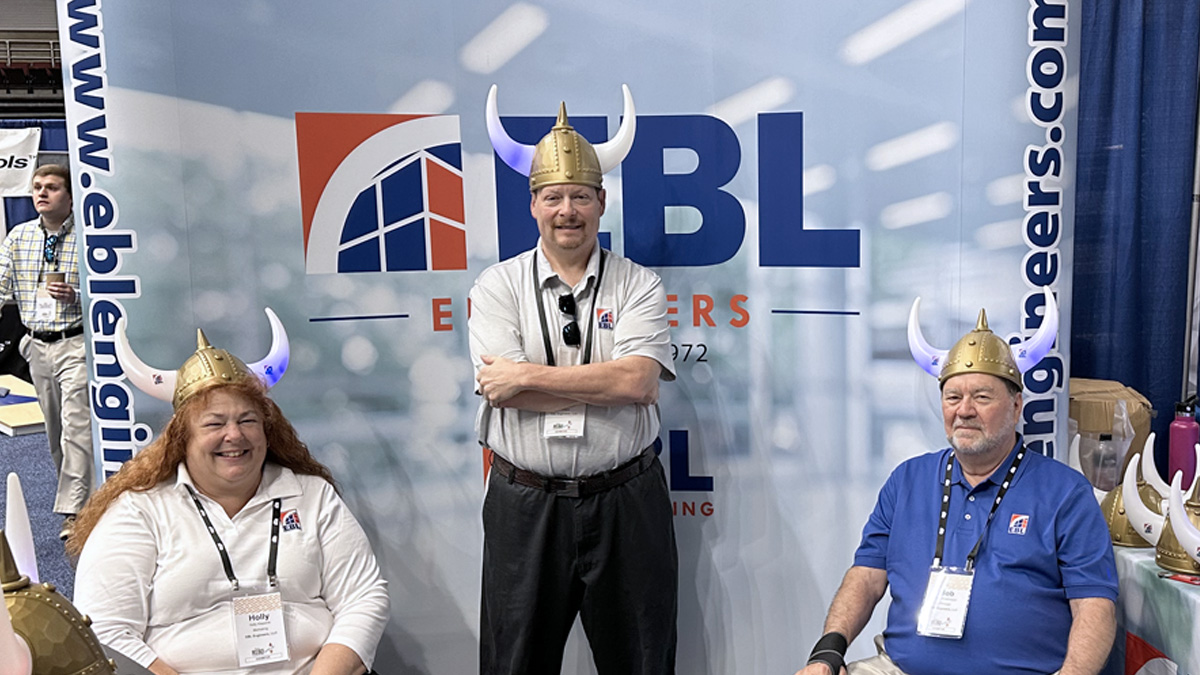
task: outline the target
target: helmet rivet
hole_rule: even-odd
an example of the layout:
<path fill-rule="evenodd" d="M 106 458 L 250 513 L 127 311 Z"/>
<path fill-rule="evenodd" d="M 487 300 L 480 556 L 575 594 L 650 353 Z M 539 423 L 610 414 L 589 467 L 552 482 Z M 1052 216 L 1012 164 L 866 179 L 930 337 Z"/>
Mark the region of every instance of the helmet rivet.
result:
<path fill-rule="evenodd" d="M 973 367 L 974 366 L 973 362 L 969 361 L 966 361 L 964 365 L 969 368 Z"/>

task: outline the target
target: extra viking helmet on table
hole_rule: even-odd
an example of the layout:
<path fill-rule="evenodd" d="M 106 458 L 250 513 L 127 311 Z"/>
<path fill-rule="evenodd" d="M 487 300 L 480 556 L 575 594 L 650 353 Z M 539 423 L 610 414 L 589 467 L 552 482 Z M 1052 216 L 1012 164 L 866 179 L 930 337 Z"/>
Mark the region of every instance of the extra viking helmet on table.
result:
<path fill-rule="evenodd" d="M 1200 474 L 1194 477 L 1193 482 L 1186 499 L 1181 487 L 1183 472 L 1178 470 L 1173 477 L 1169 493 L 1168 521 L 1156 548 L 1156 563 L 1165 569 L 1195 575 L 1200 574 Z M 1200 455 L 1200 443 L 1195 451 Z"/>
<path fill-rule="evenodd" d="M 228 351 L 212 347 L 202 330 L 197 330 L 197 350 L 178 370 L 172 371 L 156 369 L 146 365 L 138 358 L 129 345 L 126 335 L 124 316 L 118 321 L 116 333 L 116 350 L 118 359 L 131 382 L 141 390 L 161 400 L 172 402 L 174 408 L 178 408 L 187 399 L 213 386 L 238 381 L 254 375 L 260 378 L 269 389 L 281 378 L 287 367 L 289 358 L 289 344 L 286 332 L 281 322 L 270 308 L 265 308 L 272 331 L 272 345 L 267 355 L 261 360 L 248 365 Z"/>
<path fill-rule="evenodd" d="M 53 583 L 39 583 L 26 574 L 37 566 L 30 561 L 27 569 L 19 567 L 16 552 L 11 550 L 5 531 L 0 531 L 0 580 L 3 590 L 4 603 L 0 608 L 0 675 L 111 675 L 116 672 L 116 664 L 107 657 L 91 626 L 91 620 L 79 612 L 67 598 L 60 594 Z M 5 508 L 7 532 L 30 532 L 27 512 L 19 480 L 15 474 L 9 474 Z M 28 554 L 35 555 L 30 541 Z"/>
<path fill-rule="evenodd" d="M 493 85 L 489 91 L 486 107 L 486 118 L 489 137 L 498 156 L 511 168 L 529 178 L 531 192 L 548 185 L 575 184 L 592 186 L 598 190 L 602 188 L 602 176 L 620 164 L 631 149 L 636 131 L 636 113 L 629 87 L 623 84 L 624 108 L 622 121 L 617 133 L 610 141 L 593 145 L 571 127 L 567 117 L 565 102 L 561 103 L 556 124 L 536 145 L 522 144 L 509 137 L 500 120 L 497 103 L 497 86 Z"/>
<path fill-rule="evenodd" d="M 955 375 L 974 372 L 990 374 L 1013 383 L 1019 388 L 1023 387 L 1021 375 L 1034 366 L 1051 350 L 1057 337 L 1058 311 L 1054 296 L 1048 287 L 1043 290 L 1046 300 L 1042 323 L 1034 335 L 1019 344 L 1010 346 L 1006 341 L 992 332 L 988 327 L 985 310 L 981 309 L 975 329 L 965 335 L 949 350 L 939 350 L 930 346 L 923 336 L 918 320 L 920 297 L 916 298 L 910 312 L 908 331 L 908 339 L 912 356 L 920 366 L 942 384 Z"/>

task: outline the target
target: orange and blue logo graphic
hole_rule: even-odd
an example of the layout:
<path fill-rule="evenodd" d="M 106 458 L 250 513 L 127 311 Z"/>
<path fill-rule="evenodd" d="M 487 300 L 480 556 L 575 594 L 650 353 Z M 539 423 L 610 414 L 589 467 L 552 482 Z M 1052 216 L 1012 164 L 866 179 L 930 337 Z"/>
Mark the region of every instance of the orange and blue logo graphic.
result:
<path fill-rule="evenodd" d="M 295 115 L 297 139 L 306 272 L 310 274 L 446 270 L 462 270 L 467 268 L 462 155 L 458 116 L 377 114 L 299 113 Z"/>
<path fill-rule="evenodd" d="M 613 309 L 605 308 L 599 308 L 597 311 L 597 315 L 598 327 L 601 329 L 612 330 L 615 326 L 615 313 Z"/>
<path fill-rule="evenodd" d="M 1009 534 L 1025 535 L 1029 524 L 1030 516 L 1021 514 L 1013 514 L 1010 519 L 1010 523 L 1008 529 Z"/>
<path fill-rule="evenodd" d="M 300 518 L 298 511 L 293 509 L 285 512 L 281 515 L 282 532 L 285 532 L 302 529 Z"/>

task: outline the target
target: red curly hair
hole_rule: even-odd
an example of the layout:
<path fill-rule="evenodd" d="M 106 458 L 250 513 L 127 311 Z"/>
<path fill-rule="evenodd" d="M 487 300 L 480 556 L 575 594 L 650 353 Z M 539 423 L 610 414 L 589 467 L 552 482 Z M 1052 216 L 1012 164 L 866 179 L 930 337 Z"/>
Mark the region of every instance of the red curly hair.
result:
<path fill-rule="evenodd" d="M 266 461 L 285 467 L 296 473 L 321 477 L 337 489 L 337 485 L 328 468 L 315 459 L 277 405 L 268 397 L 266 387 L 258 378 L 250 377 L 236 382 L 219 384 L 197 393 L 180 404 L 158 438 L 129 461 L 92 496 L 78 515 L 73 533 L 66 543 L 66 551 L 73 556 L 78 556 L 95 526 L 114 501 L 127 490 L 145 491 L 175 477 L 179 464 L 185 462 L 192 421 L 206 408 L 213 391 L 221 390 L 239 395 L 250 401 L 262 417 L 264 433 L 267 441 Z"/>

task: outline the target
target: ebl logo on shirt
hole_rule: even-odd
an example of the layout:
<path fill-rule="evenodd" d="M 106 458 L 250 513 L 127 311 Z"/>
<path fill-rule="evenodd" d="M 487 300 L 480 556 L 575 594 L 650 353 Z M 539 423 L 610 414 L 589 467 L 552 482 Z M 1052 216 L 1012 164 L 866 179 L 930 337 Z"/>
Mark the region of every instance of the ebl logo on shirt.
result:
<path fill-rule="evenodd" d="M 1029 522 L 1029 515 L 1013 514 L 1010 519 L 1010 523 L 1008 529 L 1008 534 L 1025 535 Z"/>
<path fill-rule="evenodd" d="M 615 322 L 615 313 L 613 309 L 605 309 L 601 308 L 596 310 L 597 314 L 598 328 L 602 329 L 611 330 L 614 328 Z"/>
<path fill-rule="evenodd" d="M 301 523 L 298 511 L 294 509 L 285 512 L 281 515 L 282 531 L 285 532 L 296 530 L 301 530 Z"/>

